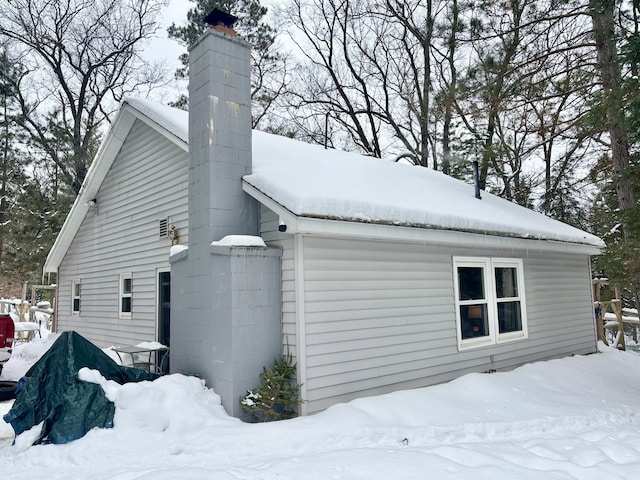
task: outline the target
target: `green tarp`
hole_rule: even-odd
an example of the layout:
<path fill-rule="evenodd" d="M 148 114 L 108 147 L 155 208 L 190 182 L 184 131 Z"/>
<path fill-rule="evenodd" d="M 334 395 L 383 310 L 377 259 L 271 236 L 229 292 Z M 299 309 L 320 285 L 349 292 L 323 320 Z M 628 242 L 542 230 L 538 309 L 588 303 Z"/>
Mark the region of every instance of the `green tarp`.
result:
<path fill-rule="evenodd" d="M 99 385 L 78 380 L 78 372 L 81 368 L 86 367 L 97 370 L 107 379 L 115 381 L 120 384 L 156 379 L 159 375 L 134 368 L 120 366 L 99 348 L 75 332 L 63 332 L 43 357 L 29 369 L 24 378 L 20 380 L 17 397 L 11 410 L 3 417 L 6 422 L 10 423 L 17 435 L 44 421 L 40 437 L 33 443 L 65 443 L 79 438 L 95 427 L 107 428 L 112 427 L 115 407 L 107 398 Z"/>

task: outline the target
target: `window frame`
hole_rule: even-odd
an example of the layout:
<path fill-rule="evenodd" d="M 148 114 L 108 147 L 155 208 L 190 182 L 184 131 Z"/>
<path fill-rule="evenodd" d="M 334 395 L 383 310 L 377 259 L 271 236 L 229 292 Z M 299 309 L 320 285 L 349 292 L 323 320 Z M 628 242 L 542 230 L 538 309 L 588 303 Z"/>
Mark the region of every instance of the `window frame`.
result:
<path fill-rule="evenodd" d="M 453 257 L 453 267 L 457 344 L 460 351 L 479 347 L 495 345 L 528 338 L 528 325 L 527 320 L 523 260 L 516 258 L 486 257 Z M 462 324 L 461 307 L 468 305 L 474 305 L 485 302 L 487 306 L 487 320 L 489 335 L 473 338 L 462 338 Z M 484 299 L 460 300 L 459 269 L 460 267 L 482 268 L 485 285 Z M 499 329 L 498 304 L 508 302 L 520 302 L 520 314 L 521 330 L 500 333 Z M 496 268 L 515 268 L 517 285 L 517 296 L 497 298 Z"/>
<path fill-rule="evenodd" d="M 81 303 L 81 295 L 82 291 L 81 284 L 80 280 L 74 279 L 71 283 L 71 315 L 80 315 Z M 76 306 L 76 299 L 77 301 L 77 309 Z"/>
<path fill-rule="evenodd" d="M 125 274 L 119 274 L 119 291 L 118 304 L 119 318 L 132 318 L 133 302 L 133 282 L 132 273 L 127 273 Z M 130 299 L 130 311 L 123 311 L 123 301 L 126 297 Z M 125 291 L 125 283 L 126 279 L 130 281 L 130 291 L 128 292 Z"/>

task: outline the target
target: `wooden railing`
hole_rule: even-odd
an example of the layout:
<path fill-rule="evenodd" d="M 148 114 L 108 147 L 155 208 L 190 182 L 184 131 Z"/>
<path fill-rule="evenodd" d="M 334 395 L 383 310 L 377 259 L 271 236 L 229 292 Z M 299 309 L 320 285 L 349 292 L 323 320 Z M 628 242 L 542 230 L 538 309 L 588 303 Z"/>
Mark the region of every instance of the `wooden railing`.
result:
<path fill-rule="evenodd" d="M 616 286 L 614 290 L 616 298 L 605 301 L 600 301 L 600 287 L 607 284 L 607 279 L 593 279 L 593 294 L 597 333 L 598 339 L 608 345 L 607 331 L 611 332 L 612 339 L 611 346 L 622 350 L 626 350 L 625 331 L 625 325 L 630 333 L 635 345 L 633 349 L 637 349 L 640 324 L 637 310 L 624 308 L 620 299 L 621 295 L 620 288 Z"/>
<path fill-rule="evenodd" d="M 611 346 L 622 350 L 626 350 L 624 331 L 624 323 L 622 315 L 622 304 L 620 299 L 613 299 L 611 300 L 602 302 L 598 301 L 594 302 L 595 315 L 598 332 L 598 339 L 609 345 L 606 334 L 606 329 L 611 329 L 616 328 L 617 330 Z M 608 311 L 610 307 L 615 316 L 615 320 L 609 318 Z"/>

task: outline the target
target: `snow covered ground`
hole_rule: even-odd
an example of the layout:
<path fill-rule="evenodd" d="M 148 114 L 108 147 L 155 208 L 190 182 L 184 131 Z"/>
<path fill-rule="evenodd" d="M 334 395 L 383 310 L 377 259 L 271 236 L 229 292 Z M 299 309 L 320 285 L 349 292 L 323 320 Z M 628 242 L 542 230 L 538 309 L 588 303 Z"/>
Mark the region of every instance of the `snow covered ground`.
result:
<path fill-rule="evenodd" d="M 530 364 L 511 372 L 469 375 L 443 385 L 363 399 L 335 406 L 315 416 L 268 424 L 245 424 L 226 415 L 216 394 L 195 378 L 171 374 L 153 382 L 121 385 L 105 382 L 96 371 L 81 370 L 82 378 L 101 383 L 116 405 L 115 428 L 90 431 L 84 438 L 68 444 L 29 447 L 34 432 L 26 432 L 11 446 L 12 429 L 0 421 L 0 475 L 2 479 L 111 479 L 115 480 L 210 479 L 367 479 L 494 479 L 640 479 L 640 354 L 607 350 L 600 354 Z M 47 341 L 37 340 L 17 351 L 3 376 L 19 375 L 45 349 Z M 11 402 L 0 403 L 0 414 L 8 411 Z"/>

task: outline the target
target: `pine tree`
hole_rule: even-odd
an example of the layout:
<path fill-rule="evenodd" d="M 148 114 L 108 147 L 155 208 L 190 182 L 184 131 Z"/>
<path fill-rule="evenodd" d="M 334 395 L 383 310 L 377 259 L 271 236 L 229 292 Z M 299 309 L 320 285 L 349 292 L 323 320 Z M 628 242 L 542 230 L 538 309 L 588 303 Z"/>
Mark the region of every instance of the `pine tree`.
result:
<path fill-rule="evenodd" d="M 616 224 L 606 233 L 607 246 L 600 263 L 609 267 L 608 275 L 614 276 L 621 285 L 628 285 L 636 308 L 640 308 L 640 203 L 639 159 L 637 149 L 639 139 L 636 129 L 640 113 L 637 89 L 637 60 L 640 56 L 636 32 L 624 39 L 615 22 L 618 16 L 624 17 L 623 10 L 617 10 L 617 4 L 608 0 L 590 0 L 589 5 L 602 88 L 599 107 L 601 114 L 602 129 L 608 133 L 610 144 L 610 166 L 606 169 L 608 176 L 603 192 L 604 204 L 610 203 L 611 194 L 614 190 L 617 201 L 616 208 L 611 210 L 611 218 Z M 638 23 L 631 31 L 637 31 Z M 629 71 L 633 75 L 622 75 Z M 618 50 L 622 45 L 622 53 Z"/>
<path fill-rule="evenodd" d="M 19 63 L 9 58 L 5 50 L 0 50 L 0 57 L 0 269 L 4 275 L 9 273 L 6 262 L 8 248 L 17 241 L 15 233 L 15 221 L 13 217 L 18 205 L 17 200 L 21 192 L 22 186 L 26 182 L 24 153 L 19 151 L 19 146 L 25 142 L 18 126 L 20 111 L 16 98 L 21 77 L 23 73 Z"/>
<path fill-rule="evenodd" d="M 246 395 L 240 399 L 242 409 L 256 422 L 266 422 L 294 418 L 297 414 L 297 406 L 302 403 L 299 392 L 300 386 L 295 383 L 296 367 L 290 355 L 282 355 L 274 359 L 274 365 L 268 371 L 265 367 L 260 375 L 261 384 L 255 389 L 247 391 Z"/>
<path fill-rule="evenodd" d="M 266 22 L 267 8 L 261 5 L 259 0 L 190 0 L 196 5 L 187 12 L 187 26 L 179 26 L 174 23 L 167 30 L 169 38 L 175 39 L 186 47 L 196 42 L 208 27 L 203 20 L 215 7 L 228 12 L 239 18 L 234 28 L 242 39 L 251 45 L 251 54 L 252 70 L 251 87 L 253 126 L 257 127 L 269 112 L 274 102 L 283 91 L 286 72 L 285 57 L 275 50 L 275 29 Z M 188 53 L 184 53 L 179 58 L 183 66 L 176 71 L 176 79 L 188 79 Z M 187 110 L 188 105 L 188 97 L 183 94 L 170 105 Z"/>

